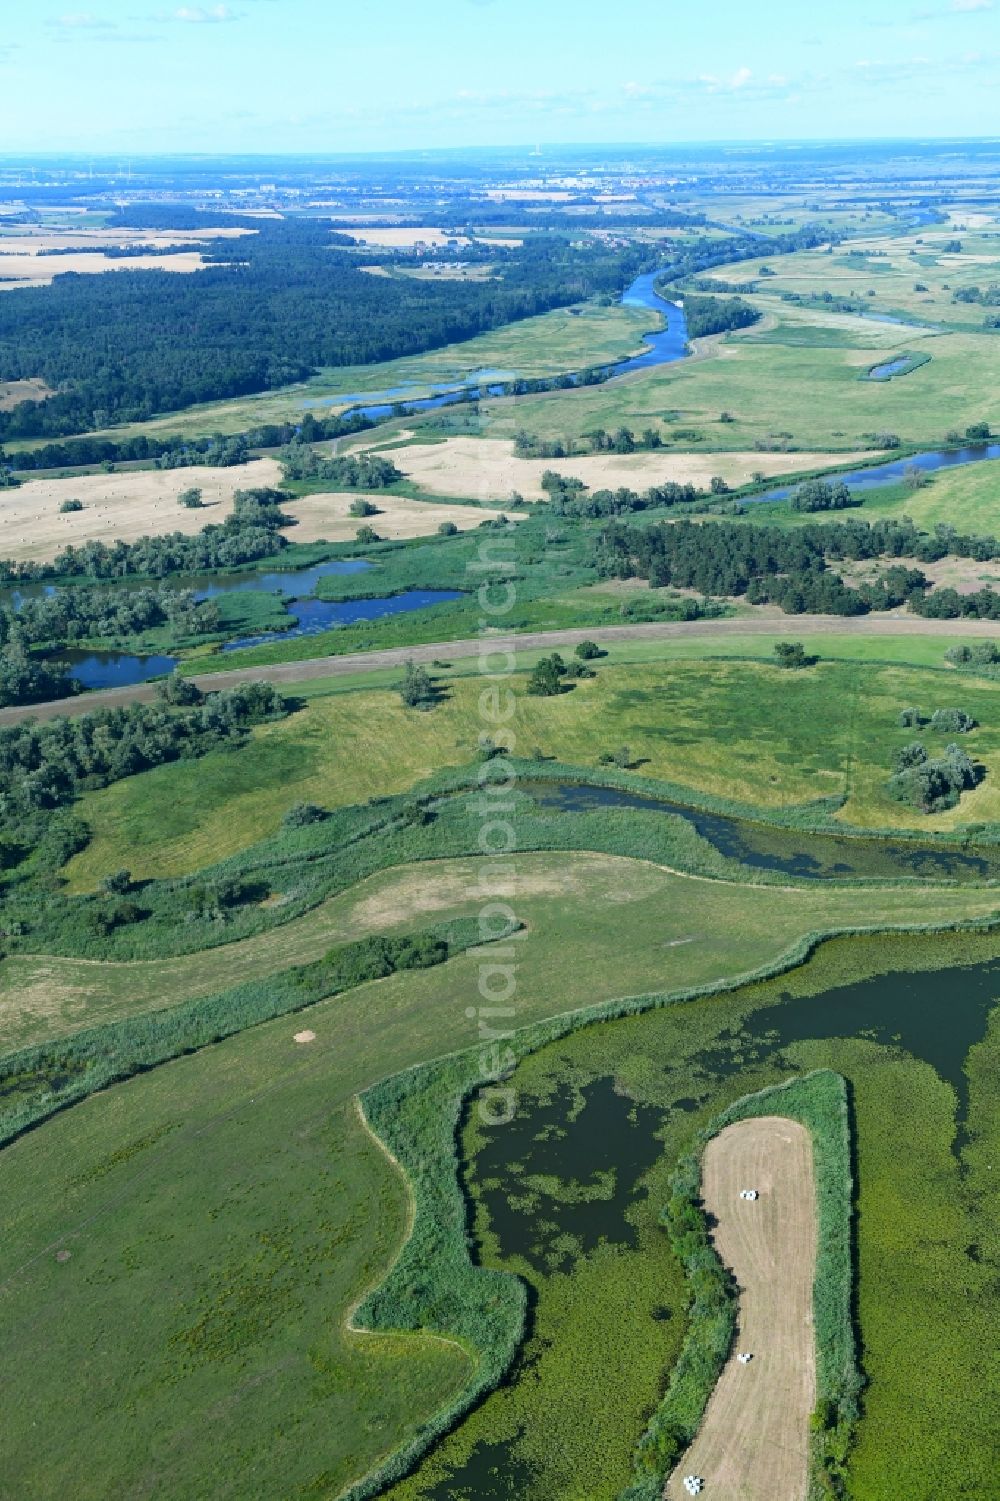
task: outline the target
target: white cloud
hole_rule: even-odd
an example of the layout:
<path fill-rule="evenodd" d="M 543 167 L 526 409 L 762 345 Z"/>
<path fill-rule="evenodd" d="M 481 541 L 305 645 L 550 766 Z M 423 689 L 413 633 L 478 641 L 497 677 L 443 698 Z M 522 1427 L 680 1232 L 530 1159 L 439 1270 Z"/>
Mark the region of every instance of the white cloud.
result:
<path fill-rule="evenodd" d="M 752 73 L 749 67 L 743 66 L 736 71 L 730 80 L 730 87 L 734 89 L 743 88 L 751 79 Z"/>
<path fill-rule="evenodd" d="M 183 6 L 161 18 L 188 24 L 215 24 L 235 21 L 237 16 L 226 3 L 212 6 Z"/>
<path fill-rule="evenodd" d="M 105 31 L 114 29 L 112 23 L 106 19 L 102 19 L 92 12 L 74 12 L 64 14 L 54 19 L 49 24 L 65 29 L 101 30 Z"/>
<path fill-rule="evenodd" d="M 994 0 L 952 0 L 952 11 L 960 13 L 966 13 L 988 11 L 995 8 Z"/>

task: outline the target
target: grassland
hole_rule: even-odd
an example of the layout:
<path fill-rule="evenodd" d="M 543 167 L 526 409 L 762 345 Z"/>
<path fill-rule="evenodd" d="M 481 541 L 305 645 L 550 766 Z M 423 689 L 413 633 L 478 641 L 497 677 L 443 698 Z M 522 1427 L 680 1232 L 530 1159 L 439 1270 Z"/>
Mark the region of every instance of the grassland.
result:
<path fill-rule="evenodd" d="M 852 343 L 801 342 L 802 321 L 788 319 L 796 341 L 778 342 L 773 328 L 769 337 L 755 336 L 754 329 L 709 341 L 698 358 L 631 374 L 603 386 L 576 391 L 484 401 L 480 408 L 486 436 L 498 425 L 515 425 L 541 438 L 579 437 L 599 426 L 611 431 L 624 424 L 639 432 L 672 412 L 674 425 L 683 433 L 698 432 L 707 451 L 752 450 L 755 445 L 788 442 L 805 451 L 851 450 L 861 444 L 866 434 L 888 431 L 915 445 L 929 445 L 978 420 L 1000 425 L 1000 404 L 991 379 L 997 356 L 991 336 L 972 333 L 945 333 L 928 342 L 931 361 L 899 381 L 868 381 L 859 377 L 883 356 L 913 345 L 913 331 L 897 328 L 895 342 L 869 334 L 869 325 L 858 317 Z M 689 437 L 677 438 L 678 447 L 691 448 Z M 733 422 L 719 423 L 722 412 L 731 414 Z M 784 309 L 774 315 L 786 323 Z"/>
<path fill-rule="evenodd" d="M 599 426 L 611 430 L 623 424 L 639 431 L 671 412 L 678 428 L 698 431 L 708 450 L 744 450 L 782 438 L 801 450 L 856 447 L 865 434 L 889 430 L 910 443 L 927 444 L 977 421 L 999 422 L 1000 412 L 989 372 L 995 363 L 994 334 L 982 332 L 983 308 L 952 301 L 955 288 L 991 282 L 1000 263 L 995 240 L 964 234 L 962 256 L 939 253 L 941 243 L 955 233 L 934 230 L 919 245 L 913 236 L 858 241 L 856 246 L 885 252 L 874 259 L 812 251 L 760 259 L 774 272 L 750 298 L 765 316 L 756 327 L 700 342 L 695 359 L 634 374 L 603 387 L 517 399 L 516 424 L 541 438 L 578 436 Z M 863 378 L 872 364 L 909 348 L 931 356 L 929 362 L 897 381 L 872 382 Z M 781 292 L 816 298 L 826 290 L 836 299 L 859 294 L 873 314 L 903 319 L 902 326 L 817 305 L 782 303 Z M 756 266 L 739 263 L 709 273 L 717 281 L 743 282 L 756 275 Z M 485 428 L 513 420 L 509 401 L 484 402 Z M 735 420 L 720 427 L 719 416 L 724 410 Z"/>
<path fill-rule="evenodd" d="M 475 906 L 478 869 L 474 861 L 444 859 L 379 875 L 268 933 L 173 959 L 113 963 L 54 956 L 12 955 L 5 962 L 0 1000 L 0 1050 L 5 1052 L 98 1024 L 221 990 L 243 979 L 261 978 L 319 957 L 332 945 L 374 932 L 404 930 L 440 916 L 466 916 Z M 862 920 L 868 908 L 859 892 L 804 887 L 796 891 L 700 880 L 610 855 L 555 852 L 524 855 L 520 883 L 524 906 L 549 928 L 566 931 L 574 910 L 585 914 L 593 936 L 587 948 L 595 995 L 615 993 L 621 960 L 612 937 L 617 923 L 635 920 L 634 937 L 643 921 L 652 923 L 659 938 L 625 988 L 650 989 L 667 973 L 696 985 L 724 973 L 753 969 L 794 940 L 795 934 L 823 926 L 825 913 L 834 927 Z M 888 921 L 956 920 L 1000 910 L 996 892 L 906 888 L 884 893 L 871 910 Z M 663 957 L 673 938 L 691 943 L 682 955 Z M 545 981 L 546 1003 L 556 1004 L 557 988 Z"/>
<path fill-rule="evenodd" d="M 437 969 L 385 980 L 309 1010 L 315 1044 L 296 1048 L 290 1019 L 259 1027 L 95 1097 L 14 1144 L 0 1158 L 6 1225 L 0 1270 L 4 1335 L 13 1383 L 5 1467 L 18 1496 L 46 1498 L 69 1481 L 80 1498 L 104 1496 L 145 1482 L 152 1472 L 163 1495 L 243 1496 L 248 1473 L 258 1489 L 326 1495 L 373 1462 L 468 1379 L 467 1356 L 434 1340 L 352 1336 L 343 1325 L 345 1312 L 390 1260 L 403 1234 L 407 1201 L 398 1177 L 361 1128 L 349 1101 L 358 1090 L 388 1073 L 476 1039 L 465 1009 L 476 992 L 477 962 L 470 954 Z M 774 959 L 806 930 L 835 924 L 935 921 L 987 913 L 997 901 L 989 892 L 764 890 L 689 880 L 626 861 L 597 881 L 588 860 L 525 856 L 523 865 L 570 877 L 569 887 L 525 899 L 520 910 L 533 935 L 523 951 L 517 1022 L 524 1023 L 616 994 L 708 982 Z M 84 1396 L 58 1424 L 46 1421 L 69 1367 L 87 1371 Z M 572 995 L 566 989 L 566 955 L 571 942 L 574 964 Z M 91 1461 L 81 1475 L 77 1458 L 85 1433 Z M 660 1346 L 649 1369 L 653 1382 L 669 1351 Z"/>
<path fill-rule="evenodd" d="M 831 255 L 826 250 L 803 251 L 787 257 L 761 258 L 774 274 L 765 282 L 768 300 L 788 291 L 808 298 L 830 291 L 834 297 L 865 297 L 875 312 L 888 313 L 926 323 L 975 330 L 982 327 L 983 311 L 981 305 L 954 302 L 954 291 L 967 287 L 987 285 L 995 279 L 999 258 L 996 236 L 975 232 L 957 233 L 953 227 L 933 226 L 916 235 L 877 234 L 853 240 L 848 247 L 836 247 Z M 711 279 L 732 280 L 737 268 L 731 266 L 708 273 Z M 945 248 L 957 238 L 962 250 L 956 253 Z"/>
<path fill-rule="evenodd" d="M 961 531 L 995 536 L 1000 535 L 1000 465 L 988 462 L 949 471 L 940 471 L 932 475 L 924 487 L 915 491 L 904 486 L 888 487 L 864 494 L 862 516 L 909 516 L 920 529 L 930 530 L 939 525 L 949 525 Z"/>
<path fill-rule="evenodd" d="M 598 753 L 627 745 L 642 774 L 775 811 L 824 798 L 846 798 L 841 821 L 860 827 L 918 827 L 923 833 L 952 829 L 969 822 L 1000 821 L 1000 686 L 992 682 L 885 663 L 886 643 L 872 640 L 853 660 L 827 661 L 802 674 L 790 674 L 763 661 L 709 660 L 705 646 L 658 653 L 663 660 L 599 665 L 596 677 L 553 699 L 518 694 L 515 730 L 522 749 L 536 747 L 563 763 L 594 765 Z M 84 890 L 125 864 L 140 878 L 188 873 L 234 852 L 276 829 L 287 807 L 299 800 L 339 807 L 407 788 L 442 767 L 465 765 L 475 753 L 479 684 L 474 677 L 451 677 L 445 699 L 431 714 L 408 712 L 389 688 L 315 697 L 291 719 L 255 731 L 249 746 L 151 770 L 83 797 L 77 808 L 95 836 L 66 869 L 73 889 Z M 955 701 L 980 722 L 967 739 L 969 750 L 988 769 L 983 783 L 950 812 L 921 818 L 890 800 L 884 790 L 894 751 L 914 737 L 895 722 L 903 706 L 950 707 Z M 943 662 L 943 643 L 936 642 L 923 659 Z M 864 656 L 879 653 L 884 663 L 865 665 Z M 754 648 L 770 656 L 772 643 L 765 639 Z"/>

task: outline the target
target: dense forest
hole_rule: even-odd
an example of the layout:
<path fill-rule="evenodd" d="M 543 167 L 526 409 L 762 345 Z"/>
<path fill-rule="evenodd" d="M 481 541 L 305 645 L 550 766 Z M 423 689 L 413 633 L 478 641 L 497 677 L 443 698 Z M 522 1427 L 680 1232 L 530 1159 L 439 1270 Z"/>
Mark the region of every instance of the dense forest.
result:
<path fill-rule="evenodd" d="M 330 225 L 317 219 L 255 220 L 255 234 L 205 244 L 206 268 L 189 276 L 166 271 L 125 269 L 98 276 L 63 274 L 49 286 L 22 289 L 0 300 L 0 381 L 42 377 L 58 394 L 42 402 L 26 402 L 0 415 L 0 438 L 57 436 L 148 417 L 201 402 L 257 392 L 304 379 L 320 367 L 372 363 L 440 346 L 600 293 L 618 293 L 648 261 L 649 248 L 578 247 L 558 236 L 538 235 L 504 260 L 497 277 L 485 282 L 426 282 L 407 277 L 365 275 L 354 256 L 334 245 Z"/>

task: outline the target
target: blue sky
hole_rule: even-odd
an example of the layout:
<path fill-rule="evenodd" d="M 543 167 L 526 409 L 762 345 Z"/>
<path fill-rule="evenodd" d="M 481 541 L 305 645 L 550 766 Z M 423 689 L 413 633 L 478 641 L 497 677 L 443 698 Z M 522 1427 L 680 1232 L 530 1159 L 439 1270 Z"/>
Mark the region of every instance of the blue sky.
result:
<path fill-rule="evenodd" d="M 55 0 L 8 1 L 0 38 L 0 152 L 68 150 L 140 153 L 164 151 L 331 152 L 546 142 L 653 142 L 745 138 L 1000 135 L 1000 0 L 740 0 L 630 0 L 384 0 L 187 0 Z"/>

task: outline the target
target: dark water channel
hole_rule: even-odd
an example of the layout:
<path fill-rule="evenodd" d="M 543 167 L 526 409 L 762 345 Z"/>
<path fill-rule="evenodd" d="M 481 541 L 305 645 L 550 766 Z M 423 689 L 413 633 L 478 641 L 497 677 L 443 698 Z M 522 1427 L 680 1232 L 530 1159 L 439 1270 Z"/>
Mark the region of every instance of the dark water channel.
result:
<path fill-rule="evenodd" d="M 554 782 L 521 782 L 518 790 L 531 796 L 539 806 L 573 812 L 619 807 L 670 814 L 685 819 L 697 833 L 723 855 L 756 869 L 767 870 L 801 879 L 828 880 L 867 878 L 941 879 L 976 882 L 1000 879 L 1000 849 L 983 846 L 973 852 L 959 847 L 936 846 L 915 841 L 868 839 L 845 835 L 808 833 L 764 825 L 610 787 Z"/>
<path fill-rule="evenodd" d="M 986 442 L 966 445 L 958 448 L 932 450 L 864 468 L 836 474 L 830 477 L 837 483 L 845 483 L 852 491 L 865 492 L 903 481 L 912 469 L 926 474 L 1000 459 L 1000 442 Z M 760 494 L 740 497 L 741 504 L 763 503 L 785 499 L 792 495 L 798 486 L 792 484 L 774 488 Z M 889 364 L 878 368 L 890 374 Z"/>

